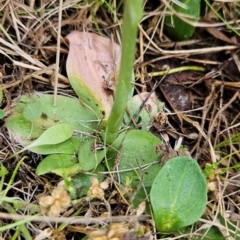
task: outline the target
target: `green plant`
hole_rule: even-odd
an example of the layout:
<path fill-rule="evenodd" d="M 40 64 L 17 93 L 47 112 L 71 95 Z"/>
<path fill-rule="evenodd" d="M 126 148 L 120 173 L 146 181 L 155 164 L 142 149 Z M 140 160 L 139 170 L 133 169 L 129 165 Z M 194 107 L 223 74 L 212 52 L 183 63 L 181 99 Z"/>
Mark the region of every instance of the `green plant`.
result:
<path fill-rule="evenodd" d="M 153 210 L 156 227 L 160 232 L 172 232 L 187 226 L 195 222 L 199 218 L 201 217 L 204 212 L 207 201 L 207 193 L 206 180 L 203 174 L 202 174 L 196 161 L 187 156 L 181 156 L 170 159 L 159 172 L 153 183 L 150 194 L 151 203 Z M 198 188 L 198 192 L 194 190 Z"/>
<path fill-rule="evenodd" d="M 172 37 L 177 40 L 186 40 L 190 38 L 194 32 L 195 31 L 195 27 L 194 26 L 190 24 L 198 21 L 200 14 L 200 7 L 201 1 L 199 0 L 185 0 L 180 2 L 178 1 L 172 1 L 172 5 L 167 4 L 166 10 L 171 12 L 169 14 L 165 16 L 164 25 L 165 23 L 165 29 L 168 34 Z"/>
<path fill-rule="evenodd" d="M 73 189 L 71 196 L 75 198 L 81 197 L 74 190 L 80 182 L 85 182 L 83 193 L 89 186 L 89 178 L 85 176 L 83 170 L 96 174 L 103 169 L 113 170 L 115 166 L 115 159 L 119 160 L 118 166 L 121 184 L 126 188 L 139 190 L 134 196 L 129 197 L 135 205 L 147 198 L 150 191 L 152 208 L 158 226 L 162 224 L 158 206 L 156 202 L 161 185 L 162 175 L 169 174 L 175 179 L 169 189 L 189 194 L 187 182 L 193 180 L 199 183 L 196 190 L 201 196 L 201 208 L 191 217 L 191 221 L 186 220 L 186 215 L 180 215 L 183 210 L 177 205 L 170 205 L 164 213 L 165 217 L 169 216 L 168 223 L 175 228 L 158 227 L 160 231 L 177 229 L 198 220 L 206 203 L 206 183 L 200 170 L 193 159 L 179 156 L 180 165 L 172 164 L 173 160 L 168 163 L 161 169 L 159 162 L 163 152 L 159 147 L 163 142 L 147 130 L 151 122 L 151 117 L 161 110 L 162 104 L 148 92 L 144 99 L 151 98 L 152 110 L 143 109 L 138 100 L 132 98 L 133 63 L 137 32 L 137 26 L 142 14 L 142 0 L 133 0 L 124 2 L 124 24 L 122 30 L 122 49 L 120 69 L 118 74 L 118 65 L 120 57 L 120 47 L 108 40 L 95 34 L 74 32 L 67 37 L 70 49 L 67 64 L 67 70 L 69 79 L 73 88 L 79 97 L 81 101 L 67 97 L 57 96 L 57 106 L 52 106 L 53 95 L 42 94 L 27 96 L 22 96 L 19 102 L 14 109 L 12 115 L 6 119 L 6 125 L 16 140 L 25 147 L 17 153 L 28 149 L 39 154 L 49 155 L 37 166 L 36 173 L 40 175 L 51 172 L 62 176 L 69 188 Z M 184 184 L 175 186 L 178 172 L 185 167 L 186 161 L 188 168 L 181 177 Z M 181 216 L 183 223 L 175 224 L 173 216 Z M 193 195 L 188 204 L 195 204 L 198 195 Z M 134 129 L 132 123 L 135 119 L 142 129 Z M 163 193 L 161 201 L 165 203 L 169 201 Z M 123 118 L 130 129 L 124 130 Z M 106 48 L 111 50 L 107 57 L 108 61 L 106 64 Z M 103 50 L 97 55 L 97 52 L 102 46 Z M 73 184 L 67 179 L 71 175 Z M 125 113 L 126 106 L 128 106 L 129 112 Z M 98 180 L 102 177 L 97 175 Z M 78 40 L 82 40 L 81 45 Z M 104 82 L 107 86 L 103 87 Z"/>

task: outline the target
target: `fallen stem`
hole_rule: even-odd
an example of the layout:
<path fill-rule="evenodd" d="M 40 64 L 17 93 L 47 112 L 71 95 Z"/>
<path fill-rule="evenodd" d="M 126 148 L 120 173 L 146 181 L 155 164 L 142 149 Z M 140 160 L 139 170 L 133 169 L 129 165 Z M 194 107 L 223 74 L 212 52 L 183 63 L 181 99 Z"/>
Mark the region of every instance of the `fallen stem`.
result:
<path fill-rule="evenodd" d="M 171 74 L 180 72 L 185 71 L 205 71 L 207 70 L 203 67 L 197 66 L 182 66 L 180 67 L 179 67 L 167 70 L 163 70 L 161 71 L 148 73 L 147 76 L 152 77 L 158 76 L 162 76 Z M 139 78 L 140 76 L 140 74 L 135 75 L 136 78 Z"/>
<path fill-rule="evenodd" d="M 135 215 L 127 216 L 119 216 L 103 217 L 99 217 L 95 218 L 83 216 L 84 217 L 57 217 L 37 216 L 22 215 L 14 214 L 10 214 L 1 212 L 0 215 L 0 219 L 23 220 L 18 224 L 22 224 L 28 222 L 47 222 L 58 223 L 79 224 L 87 224 L 85 225 L 93 224 L 97 224 L 109 222 L 113 222 L 132 221 L 141 221 L 145 220 L 150 219 L 150 215 L 143 215 L 139 216 Z M 0 227 L 0 232 L 2 232 L 8 226 L 2 226 L 4 227 Z M 16 223 L 13 224 L 16 226 Z"/>

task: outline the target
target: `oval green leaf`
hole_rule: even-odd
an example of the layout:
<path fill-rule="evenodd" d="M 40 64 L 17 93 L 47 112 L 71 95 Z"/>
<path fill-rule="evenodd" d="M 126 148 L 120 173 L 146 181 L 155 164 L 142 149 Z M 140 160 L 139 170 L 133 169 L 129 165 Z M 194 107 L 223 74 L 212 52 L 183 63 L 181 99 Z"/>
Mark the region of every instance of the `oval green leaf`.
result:
<path fill-rule="evenodd" d="M 105 155 L 106 150 L 103 143 L 97 141 L 97 138 L 93 138 L 89 139 L 86 139 L 80 146 L 78 154 L 78 159 L 81 166 L 84 171 L 90 171 L 97 168 L 98 165 L 103 159 Z"/>
<path fill-rule="evenodd" d="M 49 128 L 37 139 L 24 149 L 29 149 L 33 147 L 44 145 L 52 145 L 60 143 L 65 141 L 71 137 L 73 133 L 73 129 L 72 129 L 71 125 L 65 123 L 61 124 L 57 124 Z"/>
<path fill-rule="evenodd" d="M 113 143 L 110 147 L 107 154 L 108 164 L 110 168 L 116 170 L 115 167 L 116 162 L 119 162 L 118 167 L 118 174 L 122 185 L 132 189 L 134 193 L 129 196 L 134 207 L 137 207 L 141 202 L 147 198 L 146 194 L 150 192 L 150 188 L 152 185 L 155 178 L 161 169 L 161 165 L 159 164 L 159 160 L 162 156 L 162 152 L 159 147 L 163 142 L 158 138 L 149 132 L 141 130 L 130 130 L 130 131 L 121 133 L 118 137 Z"/>
<path fill-rule="evenodd" d="M 206 180 L 200 168 L 195 160 L 187 156 L 180 156 L 171 159 L 163 166 L 153 183 L 150 194 L 150 198 L 157 230 L 161 232 L 171 232 L 194 223 L 200 218 L 204 211 L 207 203 L 207 185 Z"/>
<path fill-rule="evenodd" d="M 166 32 L 172 37 L 177 40 L 186 40 L 190 38 L 193 34 L 195 30 L 195 27 L 189 24 L 174 14 L 169 16 L 169 15 L 165 17 L 165 22 L 164 20 L 165 28 Z M 172 7 L 178 14 L 183 16 L 184 14 L 184 18 L 188 19 L 188 21 L 195 22 L 197 22 L 199 18 L 200 14 L 200 0 L 181 0 L 181 5 L 179 4 L 173 3 Z M 186 5 L 186 8 L 183 7 L 182 4 Z"/>
<path fill-rule="evenodd" d="M 131 178 L 132 187 L 134 188 L 143 181 L 145 187 L 151 186 L 161 167 L 159 163 L 159 160 L 163 152 L 159 150 L 159 146 L 162 144 L 161 140 L 152 134 L 148 132 L 141 130 L 130 130 L 124 137 L 121 147 L 118 151 L 118 161 L 120 162 L 118 167 L 119 171 L 120 178 L 122 183 L 126 183 Z"/>
<path fill-rule="evenodd" d="M 42 113 L 41 105 L 37 102 L 33 102 L 28 104 L 27 104 L 23 111 L 23 115 L 26 119 L 30 121 L 34 121 L 40 118 Z"/>
<path fill-rule="evenodd" d="M 62 143 L 67 140 L 72 136 L 73 132 L 71 125 L 64 123 L 60 124 L 57 124 L 49 128 L 44 132 L 43 132 L 41 136 L 29 145 L 27 147 L 23 148 L 19 151 L 12 155 L 12 157 L 26 150 L 30 150 L 29 149 L 41 146 L 51 145 L 55 145 L 59 143 Z"/>
<path fill-rule="evenodd" d="M 36 170 L 36 174 L 38 175 L 42 175 L 48 173 L 50 173 L 57 169 L 61 168 L 67 168 L 76 164 L 76 157 L 72 156 L 74 155 L 58 154 L 52 154 L 43 159 L 37 167 Z"/>
<path fill-rule="evenodd" d="M 59 124 L 53 125 L 53 126 L 49 128 L 37 139 L 29 145 L 27 147 L 23 148 L 19 151 L 13 154 L 11 157 L 16 156 L 16 155 L 29 149 L 41 146 L 52 145 L 57 145 L 58 143 L 62 143 L 67 140 L 72 136 L 73 132 L 72 126 L 66 123 L 61 123 Z"/>
<path fill-rule="evenodd" d="M 21 145 L 25 147 L 29 145 L 49 128 L 54 125 L 61 123 L 66 123 L 72 126 L 73 130 L 80 133 L 82 137 L 84 133 L 91 133 L 93 130 L 95 125 L 99 121 L 93 112 L 81 104 L 79 100 L 63 96 L 57 96 L 57 106 L 52 106 L 53 99 L 52 95 L 38 93 L 38 95 L 22 96 L 16 106 L 12 111 L 11 115 L 7 117 L 5 121 L 9 132 L 10 132 L 13 139 Z M 80 144 L 79 135 L 74 135 L 70 140 L 54 145 L 44 145 L 33 147 L 31 147 L 31 151 L 40 154 L 46 154 L 60 153 L 69 154 L 74 153 Z M 36 102 L 39 105 L 42 112 L 40 118 L 33 121 L 28 120 L 22 115 L 28 105 Z"/>
<path fill-rule="evenodd" d="M 78 136 L 73 136 L 65 141 L 57 144 L 51 145 L 44 145 L 33 147 L 31 147 L 31 151 L 35 153 L 44 155 L 51 154 L 57 154 L 57 153 L 69 155 L 74 154 L 78 149 L 81 142 L 81 138 L 80 140 Z"/>

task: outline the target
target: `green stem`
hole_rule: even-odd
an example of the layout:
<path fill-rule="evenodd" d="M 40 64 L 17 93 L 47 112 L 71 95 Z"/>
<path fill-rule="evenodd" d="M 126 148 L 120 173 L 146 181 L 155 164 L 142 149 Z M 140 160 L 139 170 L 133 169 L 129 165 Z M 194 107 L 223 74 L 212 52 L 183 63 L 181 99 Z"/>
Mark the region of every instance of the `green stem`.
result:
<path fill-rule="evenodd" d="M 206 68 L 199 66 L 182 66 L 180 67 L 174 68 L 160 71 L 156 72 L 153 72 L 147 73 L 147 76 L 152 77 L 168 75 L 170 74 L 183 72 L 184 71 L 206 71 Z M 136 74 L 135 76 L 136 78 L 140 78 L 141 75 L 140 74 Z"/>
<path fill-rule="evenodd" d="M 143 0 L 124 0 L 124 19 L 122 31 L 122 50 L 120 70 L 118 82 L 116 88 L 115 97 L 112 109 L 111 110 L 110 115 L 107 121 L 106 134 L 106 141 L 109 145 L 114 141 L 116 137 L 122 122 L 129 94 L 131 90 L 131 85 L 133 66 L 137 33 L 138 29 L 138 24 L 142 16 L 142 6 Z"/>
<path fill-rule="evenodd" d="M 23 222 L 22 224 L 16 225 L 18 228 L 15 233 L 12 239 L 18 239 L 16 238 L 20 235 L 20 231 L 24 237 L 25 240 L 32 240 L 32 238 L 27 228 Z M 8 212 L 12 214 L 17 214 L 15 210 L 14 209 L 10 204 L 5 203 L 4 206 L 5 210 L 6 208 Z M 20 222 L 18 221 L 14 222 L 16 223 Z"/>
<path fill-rule="evenodd" d="M 24 157 L 20 160 L 19 161 L 16 166 L 9 181 L 8 182 L 7 186 L 2 195 L 1 194 L 1 198 L 2 198 L 5 197 L 6 197 L 6 196 L 8 192 L 11 187 L 12 184 L 14 180 L 18 170 L 20 167 L 20 166 L 22 163 L 27 157 L 26 156 Z M 0 204 L 3 202 L 1 201 L 3 200 L 1 199 Z"/>

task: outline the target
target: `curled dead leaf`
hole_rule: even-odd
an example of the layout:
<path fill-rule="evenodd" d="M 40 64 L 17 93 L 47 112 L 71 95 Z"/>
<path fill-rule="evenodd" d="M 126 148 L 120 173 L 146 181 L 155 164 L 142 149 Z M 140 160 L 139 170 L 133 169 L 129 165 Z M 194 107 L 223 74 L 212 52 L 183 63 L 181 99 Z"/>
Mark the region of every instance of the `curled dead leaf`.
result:
<path fill-rule="evenodd" d="M 157 96 L 154 91 L 153 93 L 147 92 L 143 92 L 138 94 L 133 97 L 134 100 L 139 106 L 144 105 L 145 109 L 149 112 L 155 111 L 158 110 L 158 105 L 157 107 L 158 100 Z"/>

